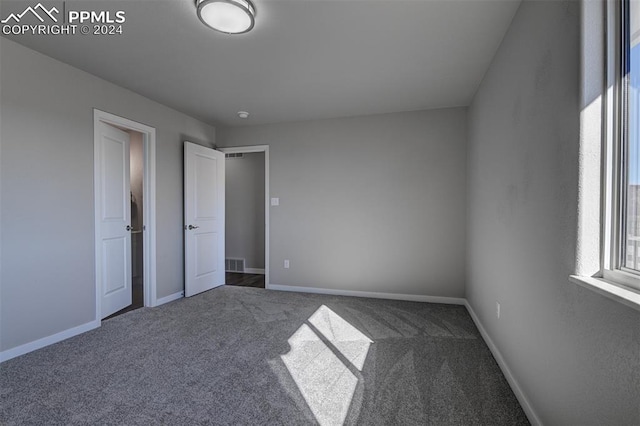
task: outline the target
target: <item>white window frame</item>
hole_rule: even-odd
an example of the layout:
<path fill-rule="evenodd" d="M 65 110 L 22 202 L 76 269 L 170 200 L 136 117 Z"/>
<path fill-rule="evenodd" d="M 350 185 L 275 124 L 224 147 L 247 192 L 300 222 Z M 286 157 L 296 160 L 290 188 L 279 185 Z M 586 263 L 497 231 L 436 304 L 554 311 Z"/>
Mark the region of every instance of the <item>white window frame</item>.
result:
<path fill-rule="evenodd" d="M 606 73 L 607 89 L 605 102 L 604 137 L 603 164 L 604 172 L 603 176 L 604 180 L 603 185 L 604 202 L 602 266 L 602 274 L 604 278 L 616 281 L 622 280 L 625 275 L 629 281 L 634 277 L 630 274 L 623 272 L 621 268 L 622 255 L 621 251 L 624 230 L 623 203 L 624 198 L 623 194 L 625 178 L 622 174 L 623 164 L 623 117 L 622 113 L 624 96 L 623 89 L 624 82 L 621 75 L 623 53 L 622 48 L 621 7 L 622 1 L 618 2 L 608 2 L 607 13 L 607 56 Z"/>
<path fill-rule="evenodd" d="M 622 221 L 624 209 L 622 194 L 626 177 L 621 171 L 623 156 L 623 146 L 622 118 L 621 110 L 623 98 L 621 75 L 622 53 L 621 1 L 604 1 L 603 16 L 605 27 L 604 71 L 603 104 L 601 119 L 602 138 L 601 167 L 600 241 L 599 271 L 592 276 L 572 275 L 569 279 L 575 283 L 635 309 L 640 311 L 640 273 L 633 272 L 623 267 L 621 254 L 624 225 Z M 593 70 L 583 70 L 583 73 L 598 72 Z M 583 26 L 589 24 L 583 21 Z"/>

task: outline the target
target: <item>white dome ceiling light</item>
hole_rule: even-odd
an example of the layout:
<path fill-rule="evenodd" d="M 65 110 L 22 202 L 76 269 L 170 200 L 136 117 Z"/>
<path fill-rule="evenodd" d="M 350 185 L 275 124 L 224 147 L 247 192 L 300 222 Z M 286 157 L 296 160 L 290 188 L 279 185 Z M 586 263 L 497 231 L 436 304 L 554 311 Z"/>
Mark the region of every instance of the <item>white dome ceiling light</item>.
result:
<path fill-rule="evenodd" d="M 240 34 L 248 32 L 254 27 L 256 11 L 252 2 L 248 0 L 196 0 L 198 18 L 206 25 L 214 30 L 228 34 Z"/>
<path fill-rule="evenodd" d="M 238 113 L 237 114 L 240 119 L 247 119 L 249 116 L 249 112 L 243 111 L 238 111 Z"/>

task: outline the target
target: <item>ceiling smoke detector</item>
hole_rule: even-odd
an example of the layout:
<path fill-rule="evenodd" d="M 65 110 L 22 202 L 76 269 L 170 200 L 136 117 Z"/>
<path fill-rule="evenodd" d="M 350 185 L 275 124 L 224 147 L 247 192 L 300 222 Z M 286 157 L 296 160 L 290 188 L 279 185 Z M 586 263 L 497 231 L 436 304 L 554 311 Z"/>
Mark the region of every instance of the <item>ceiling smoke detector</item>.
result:
<path fill-rule="evenodd" d="M 217 31 L 228 34 L 240 34 L 248 32 L 254 27 L 256 11 L 253 3 L 249 0 L 196 0 L 197 14 L 200 20 L 209 27 Z"/>
<path fill-rule="evenodd" d="M 247 119 L 249 116 L 249 112 L 243 111 L 239 111 L 237 114 L 240 119 Z"/>

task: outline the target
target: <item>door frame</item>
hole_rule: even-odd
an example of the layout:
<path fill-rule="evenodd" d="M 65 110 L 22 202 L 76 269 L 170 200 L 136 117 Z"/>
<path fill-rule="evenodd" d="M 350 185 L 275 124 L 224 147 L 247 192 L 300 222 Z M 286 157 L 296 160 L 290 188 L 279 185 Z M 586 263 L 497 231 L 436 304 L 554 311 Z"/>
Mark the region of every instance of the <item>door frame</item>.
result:
<path fill-rule="evenodd" d="M 156 128 L 103 111 L 93 108 L 94 140 L 94 208 L 95 238 L 94 242 L 95 258 L 94 273 L 96 297 L 95 304 L 95 315 L 96 321 L 101 322 L 101 281 L 100 260 L 102 255 L 99 240 L 101 233 L 101 223 L 98 205 L 98 197 L 102 182 L 102 177 L 98 170 L 102 160 L 101 156 L 99 128 L 100 122 L 123 129 L 139 132 L 143 135 L 143 222 L 144 226 L 143 237 L 143 281 L 144 307 L 152 307 L 157 306 L 156 271 Z"/>
<path fill-rule="evenodd" d="M 269 252 L 270 218 L 269 178 L 269 145 L 256 145 L 252 146 L 224 147 L 218 147 L 217 149 L 226 154 L 231 153 L 255 153 L 264 152 L 265 170 L 265 201 L 265 265 L 265 288 L 270 290 L 270 256 Z"/>

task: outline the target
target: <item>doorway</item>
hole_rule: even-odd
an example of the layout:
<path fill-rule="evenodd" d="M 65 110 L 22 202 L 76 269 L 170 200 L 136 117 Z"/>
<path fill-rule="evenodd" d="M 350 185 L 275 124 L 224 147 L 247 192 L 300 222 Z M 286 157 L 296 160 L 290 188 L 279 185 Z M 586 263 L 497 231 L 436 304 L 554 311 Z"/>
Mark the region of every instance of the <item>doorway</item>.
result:
<path fill-rule="evenodd" d="M 94 109 L 94 158 L 96 287 L 96 320 L 107 319 L 144 306 L 156 306 L 155 263 L 155 129 L 133 121 Z"/>
<path fill-rule="evenodd" d="M 144 217 L 144 135 L 139 132 L 113 125 L 113 127 L 129 135 L 129 165 L 130 175 L 129 184 L 130 206 L 130 241 L 131 275 L 130 283 L 131 303 L 125 307 L 103 318 L 107 320 L 133 310 L 144 307 L 144 242 L 143 237 L 145 228 Z"/>
<path fill-rule="evenodd" d="M 269 198 L 268 185 L 269 181 L 268 146 L 251 146 L 247 147 L 221 148 L 225 155 L 225 254 L 226 284 L 246 287 L 269 288 Z"/>

